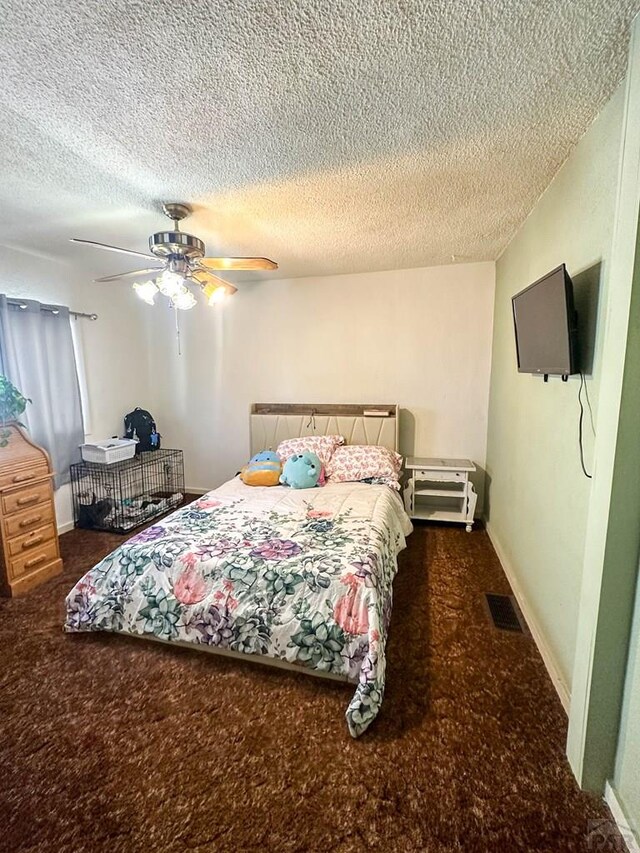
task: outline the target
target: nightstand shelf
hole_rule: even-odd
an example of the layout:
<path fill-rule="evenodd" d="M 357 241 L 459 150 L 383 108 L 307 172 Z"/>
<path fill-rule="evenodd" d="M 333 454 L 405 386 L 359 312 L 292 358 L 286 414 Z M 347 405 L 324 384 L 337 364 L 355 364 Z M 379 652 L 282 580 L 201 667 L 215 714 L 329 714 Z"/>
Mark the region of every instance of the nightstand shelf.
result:
<path fill-rule="evenodd" d="M 474 487 L 469 478 L 469 473 L 475 472 L 476 466 L 468 459 L 450 459 L 409 457 L 404 465 L 411 476 L 404 490 L 404 498 L 406 510 L 410 517 L 416 519 L 464 523 L 468 533 L 472 530 L 477 497 Z"/>
<path fill-rule="evenodd" d="M 435 497 L 458 498 L 462 498 L 464 494 L 463 490 L 458 489 L 454 490 L 438 489 L 414 489 L 414 496 L 430 496 Z"/>

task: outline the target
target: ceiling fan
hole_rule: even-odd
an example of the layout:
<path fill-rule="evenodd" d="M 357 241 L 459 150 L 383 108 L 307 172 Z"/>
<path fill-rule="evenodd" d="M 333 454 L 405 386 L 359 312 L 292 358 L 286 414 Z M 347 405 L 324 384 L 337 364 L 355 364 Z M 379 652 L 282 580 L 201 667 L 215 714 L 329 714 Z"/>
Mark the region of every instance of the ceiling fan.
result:
<path fill-rule="evenodd" d="M 279 266 L 270 259 L 259 257 L 205 257 L 205 244 L 198 238 L 179 230 L 179 222 L 191 213 L 191 207 L 182 203 L 165 203 L 162 208 L 164 213 L 173 222 L 174 230 L 154 233 L 149 238 L 149 254 L 88 240 L 72 238 L 71 242 L 78 243 L 142 258 L 157 265 L 95 279 L 99 283 L 131 279 L 146 279 L 141 281 L 134 281 L 133 288 L 140 298 L 152 306 L 158 293 L 167 297 L 175 309 L 187 310 L 195 306 L 197 301 L 191 288 L 196 288 L 204 293 L 208 304 L 212 305 L 237 292 L 237 288 L 217 275 L 217 271 L 275 270 Z"/>

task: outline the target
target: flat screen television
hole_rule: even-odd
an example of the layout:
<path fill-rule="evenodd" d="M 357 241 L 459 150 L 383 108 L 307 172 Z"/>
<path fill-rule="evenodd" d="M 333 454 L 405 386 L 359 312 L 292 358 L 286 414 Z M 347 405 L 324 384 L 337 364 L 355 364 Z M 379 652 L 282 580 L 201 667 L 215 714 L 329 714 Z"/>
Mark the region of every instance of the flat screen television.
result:
<path fill-rule="evenodd" d="M 574 306 L 573 285 L 564 264 L 556 268 L 513 297 L 512 302 L 515 329 L 518 371 L 523 373 L 567 376 L 577 372 L 577 317 Z"/>

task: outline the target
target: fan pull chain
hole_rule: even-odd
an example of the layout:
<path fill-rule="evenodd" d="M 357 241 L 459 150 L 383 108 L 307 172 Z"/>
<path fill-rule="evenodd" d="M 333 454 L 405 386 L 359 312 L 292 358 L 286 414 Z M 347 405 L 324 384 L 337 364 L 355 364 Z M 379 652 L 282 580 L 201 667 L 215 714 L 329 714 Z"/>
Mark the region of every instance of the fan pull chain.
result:
<path fill-rule="evenodd" d="M 176 338 L 177 342 L 177 347 L 178 355 L 181 356 L 181 344 L 179 322 L 179 316 L 178 309 L 174 307 L 175 319 Z"/>

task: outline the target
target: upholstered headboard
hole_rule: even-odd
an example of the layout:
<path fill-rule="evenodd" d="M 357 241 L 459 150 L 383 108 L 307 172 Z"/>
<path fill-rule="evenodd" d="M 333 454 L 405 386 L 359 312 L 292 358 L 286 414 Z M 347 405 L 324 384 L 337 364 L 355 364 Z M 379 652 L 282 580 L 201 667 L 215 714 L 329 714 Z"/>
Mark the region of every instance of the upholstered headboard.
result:
<path fill-rule="evenodd" d="M 363 444 L 383 446 L 392 450 L 397 450 L 398 438 L 398 406 L 394 404 L 283 404 L 255 403 L 251 406 L 250 419 L 250 455 L 269 448 L 275 450 L 281 440 L 308 435 L 342 434 L 348 444 Z"/>

